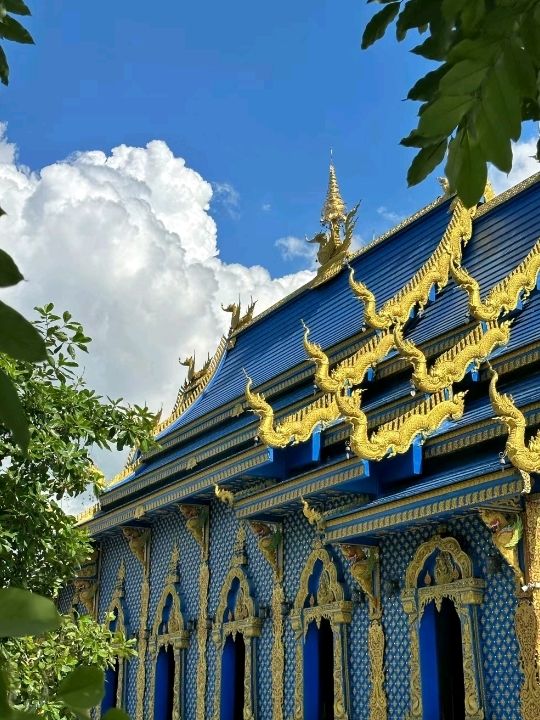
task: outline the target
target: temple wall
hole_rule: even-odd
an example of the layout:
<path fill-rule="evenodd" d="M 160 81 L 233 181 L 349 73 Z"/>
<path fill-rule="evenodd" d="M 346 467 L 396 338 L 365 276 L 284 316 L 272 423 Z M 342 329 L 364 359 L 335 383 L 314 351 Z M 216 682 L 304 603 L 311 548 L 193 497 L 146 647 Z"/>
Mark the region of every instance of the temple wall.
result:
<path fill-rule="evenodd" d="M 516 603 L 513 592 L 513 574 L 503 561 L 502 570 L 491 576 L 487 575 L 487 557 L 495 552 L 488 530 L 474 515 L 446 522 L 448 533 L 455 536 L 474 562 L 476 576 L 486 580 L 485 601 L 479 610 L 479 627 L 486 696 L 486 718 L 497 720 L 519 720 L 521 677 L 519 653 L 513 625 Z M 198 618 L 200 548 L 186 530 L 181 514 L 172 512 L 157 518 L 152 527 L 150 574 L 151 587 L 148 623 L 151 629 L 164 584 L 173 544 L 177 542 L 180 552 L 180 591 L 185 622 Z M 386 635 L 386 688 L 388 700 L 389 720 L 402 720 L 406 715 L 409 703 L 409 644 L 408 621 L 398 592 L 386 597 L 383 593 L 383 623 Z M 99 612 L 102 619 L 111 599 L 118 568 L 122 557 L 126 565 L 126 587 L 125 598 L 132 635 L 138 633 L 142 568 L 130 552 L 122 535 L 118 533 L 103 540 Z M 367 602 L 354 604 L 352 621 L 347 630 L 348 643 L 351 720 L 367 720 L 369 713 L 369 658 L 367 649 L 368 617 Z M 214 619 L 221 589 L 231 561 L 238 525 L 234 512 L 222 503 L 213 502 L 210 511 L 210 546 L 209 555 L 210 577 L 208 616 Z M 284 585 L 286 602 L 293 603 L 298 589 L 300 575 L 313 546 L 314 532 L 301 513 L 284 518 Z M 426 528 L 388 535 L 381 540 L 381 582 L 398 579 L 402 587 L 405 571 L 419 545 L 434 534 L 435 528 Z M 257 720 L 272 720 L 271 660 L 272 642 L 272 619 L 264 619 L 261 637 L 257 640 Z M 270 608 L 273 583 L 271 568 L 258 549 L 255 537 L 248 529 L 246 548 L 248 560 L 247 569 L 259 608 Z M 293 714 L 295 669 L 294 637 L 288 617 L 284 622 L 285 675 L 284 719 L 288 720 Z M 184 719 L 194 720 L 197 674 L 197 637 L 193 631 L 185 657 L 185 694 Z M 214 706 L 214 684 L 217 654 L 210 636 L 207 648 L 208 667 L 206 717 L 211 718 Z M 126 710 L 135 716 L 137 660 L 129 662 Z M 337 551 L 336 557 L 349 596 L 354 587 L 347 564 Z M 147 691 L 144 718 L 151 718 L 151 699 Z M 148 688 L 151 668 L 148 659 L 146 681 Z"/>

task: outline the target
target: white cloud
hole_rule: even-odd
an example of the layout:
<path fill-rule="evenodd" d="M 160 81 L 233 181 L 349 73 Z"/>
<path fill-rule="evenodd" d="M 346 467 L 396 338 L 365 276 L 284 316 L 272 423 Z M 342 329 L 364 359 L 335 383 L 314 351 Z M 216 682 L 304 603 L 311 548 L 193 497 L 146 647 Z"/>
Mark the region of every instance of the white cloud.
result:
<path fill-rule="evenodd" d="M 404 217 L 384 206 L 380 206 L 377 210 L 378 214 L 393 225 L 397 225 Z"/>
<path fill-rule="evenodd" d="M 212 187 L 214 194 L 214 201 L 222 206 L 233 219 L 238 219 L 240 216 L 239 210 L 240 196 L 238 192 L 230 183 L 224 182 L 213 182 Z"/>
<path fill-rule="evenodd" d="M 534 174 L 540 171 L 540 165 L 535 158 L 537 139 L 533 138 L 517 142 L 512 144 L 513 156 L 513 167 L 509 174 L 507 175 L 493 168 L 490 170 L 490 179 L 496 192 L 498 193 L 502 192 Z"/>
<path fill-rule="evenodd" d="M 279 249 L 284 260 L 290 261 L 302 258 L 310 261 L 312 266 L 315 262 L 317 246 L 316 244 L 310 244 L 304 237 L 304 239 L 293 236 L 286 236 L 275 241 L 275 246 Z"/>
<path fill-rule="evenodd" d="M 270 203 L 264 203 L 261 207 L 261 208 L 264 212 L 268 212 L 272 209 Z"/>
<path fill-rule="evenodd" d="M 165 414 L 172 405 L 186 370 L 178 365 L 178 357 L 195 352 L 199 359 L 214 349 L 231 318 L 219 306 L 236 300 L 240 294 L 245 303 L 254 295 L 258 313 L 313 277 L 307 271 L 272 279 L 265 267 L 223 263 L 218 259 L 217 226 L 208 212 L 213 194 L 212 186 L 171 152 L 165 142 L 153 141 L 144 148 L 119 146 L 108 155 L 100 151 L 79 153 L 33 173 L 16 163 L 16 148 L 5 140 L 5 125 L 0 130 L 0 203 L 9 215 L 0 220 L 0 245 L 14 256 L 27 281 L 1 295 L 29 315 L 33 306 L 53 301 L 60 310 L 69 309 L 94 340 L 86 364 L 86 378 L 102 394 L 121 396 L 131 402 L 147 402 L 155 411 L 163 404 Z M 109 474 L 117 468 L 109 459 L 102 464 Z"/>

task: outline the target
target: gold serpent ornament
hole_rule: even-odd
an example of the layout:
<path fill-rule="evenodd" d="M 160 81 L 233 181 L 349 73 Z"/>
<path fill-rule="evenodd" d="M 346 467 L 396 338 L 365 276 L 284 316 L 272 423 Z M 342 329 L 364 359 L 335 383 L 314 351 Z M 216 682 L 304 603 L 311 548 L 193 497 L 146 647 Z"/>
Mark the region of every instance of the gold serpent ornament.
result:
<path fill-rule="evenodd" d="M 359 408 L 359 392 L 355 391 L 349 396 L 335 396 L 339 409 L 345 419 L 352 427 L 350 442 L 351 449 L 358 457 L 368 460 L 379 461 L 386 457 L 404 453 L 408 450 L 417 436 L 425 437 L 436 429 L 447 419 L 457 420 L 463 416 L 465 391 L 452 396 L 452 390 L 448 389 L 431 396 L 415 406 L 411 410 L 394 420 L 381 426 L 369 436 L 367 415 Z"/>
<path fill-rule="evenodd" d="M 472 221 L 476 213 L 477 207 L 466 209 L 458 199 L 454 207 L 451 219 L 436 249 L 426 262 L 404 286 L 377 311 L 375 294 L 363 283 L 354 279 L 354 271 L 351 267 L 349 283 L 354 295 L 364 303 L 364 315 L 366 324 L 378 330 L 388 329 L 397 324 L 405 324 L 415 308 L 423 309 L 428 302 L 431 290 L 434 286 L 440 291 L 449 282 L 451 261 L 457 265 L 461 265 L 462 248 L 472 236 Z"/>
<path fill-rule="evenodd" d="M 452 257 L 450 265 L 452 276 L 458 285 L 465 290 L 468 296 L 470 314 L 477 319 L 487 321 L 495 319 L 505 312 L 510 312 L 516 308 L 520 299 L 526 299 L 535 287 L 540 271 L 540 238 L 521 263 L 511 272 L 491 289 L 484 300 L 481 299 L 481 290 L 478 282 L 460 263 L 457 258 Z"/>
<path fill-rule="evenodd" d="M 403 337 L 403 329 L 399 326 L 394 327 L 394 339 L 396 347 L 400 353 L 413 367 L 412 381 L 415 387 L 426 393 L 436 393 L 458 381 L 462 380 L 471 364 L 477 366 L 490 355 L 493 350 L 508 343 L 510 335 L 510 322 L 497 323 L 492 322 L 488 324 L 479 324 L 470 332 L 448 350 L 439 356 L 429 368 L 426 356 L 419 347 L 410 340 Z"/>
<path fill-rule="evenodd" d="M 489 394 L 493 410 L 496 414 L 496 419 L 504 423 L 508 430 L 508 436 L 504 453 L 510 461 L 521 473 L 524 483 L 523 493 L 529 493 L 531 489 L 531 473 L 540 473 L 540 429 L 529 441 L 528 446 L 525 439 L 527 424 L 525 416 L 516 406 L 511 395 L 499 393 L 497 388 L 498 374 L 495 370 L 491 369 L 491 378 L 489 386 Z"/>
<path fill-rule="evenodd" d="M 339 363 L 334 369 L 330 371 L 330 360 L 319 345 L 309 340 L 310 329 L 303 322 L 304 334 L 303 342 L 305 350 L 308 356 L 316 365 L 315 378 L 316 385 L 325 393 L 336 393 L 340 391 L 346 386 L 355 386 L 361 384 L 368 370 L 373 368 L 394 348 L 394 341 L 392 333 L 384 332 L 379 336 L 373 337 L 352 355 Z"/>
<path fill-rule="evenodd" d="M 245 396 L 250 409 L 259 415 L 261 419 L 258 431 L 259 440 L 272 447 L 282 448 L 292 443 L 304 442 L 310 437 L 316 427 L 321 424 L 331 422 L 339 417 L 336 401 L 332 395 L 326 394 L 317 400 L 309 404 L 298 412 L 287 417 L 278 424 L 274 424 L 274 411 L 272 407 L 265 399 L 263 393 L 252 393 L 252 379 L 248 378 L 245 391 Z"/>

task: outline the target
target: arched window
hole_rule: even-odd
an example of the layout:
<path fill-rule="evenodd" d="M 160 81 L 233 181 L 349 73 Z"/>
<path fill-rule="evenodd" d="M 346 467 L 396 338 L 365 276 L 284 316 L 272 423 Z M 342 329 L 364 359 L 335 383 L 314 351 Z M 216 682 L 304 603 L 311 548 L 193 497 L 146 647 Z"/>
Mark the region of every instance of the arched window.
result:
<path fill-rule="evenodd" d="M 124 658 L 116 658 L 113 666 L 106 669 L 105 674 L 105 692 L 100 709 L 101 715 L 111 708 L 122 708 L 125 703 L 125 695 L 127 663 Z M 127 615 L 124 600 L 125 566 L 122 559 L 119 567 L 112 599 L 107 610 L 106 617 L 110 631 L 127 633 Z"/>
<path fill-rule="evenodd" d="M 179 556 L 178 549 L 175 545 L 172 551 L 166 583 L 157 607 L 149 644 L 152 664 L 152 671 L 150 685 L 150 697 L 153 704 L 153 720 L 174 720 L 182 716 L 183 686 L 183 652 L 188 645 L 189 635 L 185 629 L 178 589 L 179 581 L 178 568 Z"/>
<path fill-rule="evenodd" d="M 296 638 L 295 716 L 307 720 L 345 720 L 348 716 L 348 685 L 346 627 L 352 617 L 352 603 L 345 599 L 344 589 L 338 578 L 338 570 L 333 558 L 318 540 L 315 548 L 308 559 L 301 576 L 299 589 L 291 616 L 291 621 Z"/>
<path fill-rule="evenodd" d="M 260 634 L 262 624 L 258 615 L 250 584 L 245 570 L 246 560 L 244 549 L 245 539 L 245 529 L 241 526 L 237 538 L 230 569 L 225 579 L 219 598 L 213 635 L 217 656 L 214 698 L 214 720 L 243 720 L 254 716 L 255 683 L 254 660 L 256 655 L 255 640 Z"/>
<path fill-rule="evenodd" d="M 436 536 L 419 547 L 406 572 L 405 588 L 402 594 L 403 606 L 409 617 L 411 656 L 411 673 L 410 680 L 411 708 L 410 719 L 484 720 L 483 687 L 477 637 L 477 606 L 483 601 L 484 581 L 473 577 L 471 560 L 454 538 Z"/>

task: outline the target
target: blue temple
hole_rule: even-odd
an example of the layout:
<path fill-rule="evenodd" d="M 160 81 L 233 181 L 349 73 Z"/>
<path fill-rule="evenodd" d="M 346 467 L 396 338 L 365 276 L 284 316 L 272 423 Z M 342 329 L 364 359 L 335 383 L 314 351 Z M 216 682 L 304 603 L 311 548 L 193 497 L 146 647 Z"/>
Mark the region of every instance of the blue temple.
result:
<path fill-rule="evenodd" d="M 80 521 L 91 534 L 100 557 L 92 602 L 78 607 L 136 638 L 137 658 L 119 661 L 107 673 L 106 693 L 99 714 L 112 707 L 124 707 L 134 719 L 177 720 L 478 720 L 540 717 L 538 646 L 540 555 L 534 544 L 540 530 L 539 474 L 540 466 L 540 326 L 540 174 L 493 198 L 489 189 L 478 208 L 466 209 L 454 198 L 444 195 L 360 252 L 350 253 L 346 212 L 332 167 L 318 251 L 319 267 L 315 279 L 257 317 L 236 307 L 230 331 L 207 366 L 189 375 L 170 418 L 156 428 L 158 447 L 134 460 L 103 494 L 98 507 Z M 364 358 L 390 335 L 389 346 L 364 367 Z M 61 599 L 66 611 L 74 601 L 72 588 L 66 588 Z"/>

